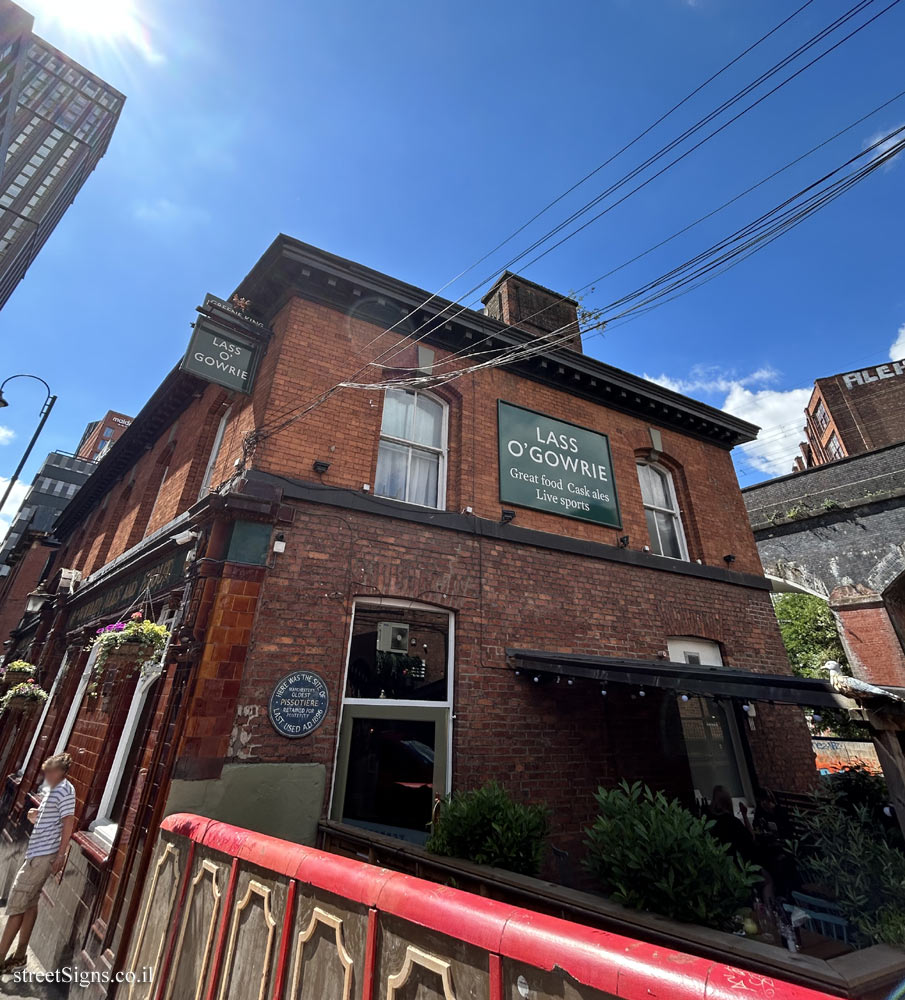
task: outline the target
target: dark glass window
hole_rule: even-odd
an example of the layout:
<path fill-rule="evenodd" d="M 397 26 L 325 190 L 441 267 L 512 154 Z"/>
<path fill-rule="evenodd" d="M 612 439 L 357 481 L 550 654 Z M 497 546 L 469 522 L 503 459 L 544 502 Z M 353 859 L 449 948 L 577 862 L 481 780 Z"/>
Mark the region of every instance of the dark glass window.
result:
<path fill-rule="evenodd" d="M 436 725 L 433 721 L 406 719 L 354 718 L 352 727 L 343 816 L 344 821 L 386 832 L 405 830 L 427 832 L 433 800 L 434 766 Z"/>
<path fill-rule="evenodd" d="M 822 400 L 819 400 L 812 414 L 814 420 L 819 430 L 822 431 L 826 429 L 829 423 L 829 415 Z"/>
<path fill-rule="evenodd" d="M 449 617 L 446 613 L 391 606 L 358 604 L 355 608 L 350 646 L 346 698 L 448 701 Z"/>

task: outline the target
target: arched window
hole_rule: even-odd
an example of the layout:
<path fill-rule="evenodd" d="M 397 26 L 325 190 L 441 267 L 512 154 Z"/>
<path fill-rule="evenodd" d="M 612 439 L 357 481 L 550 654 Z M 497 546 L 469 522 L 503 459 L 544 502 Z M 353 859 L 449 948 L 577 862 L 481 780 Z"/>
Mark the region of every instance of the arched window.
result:
<path fill-rule="evenodd" d="M 447 407 L 443 402 L 424 392 L 410 390 L 388 389 L 384 401 L 375 487 L 377 495 L 424 506 L 442 509 L 445 505 L 446 455 L 447 443 Z"/>
<path fill-rule="evenodd" d="M 672 477 L 668 471 L 660 466 L 646 463 L 638 463 L 638 472 L 650 540 L 650 550 L 656 554 L 678 559 L 688 559 L 688 554 L 676 494 Z"/>

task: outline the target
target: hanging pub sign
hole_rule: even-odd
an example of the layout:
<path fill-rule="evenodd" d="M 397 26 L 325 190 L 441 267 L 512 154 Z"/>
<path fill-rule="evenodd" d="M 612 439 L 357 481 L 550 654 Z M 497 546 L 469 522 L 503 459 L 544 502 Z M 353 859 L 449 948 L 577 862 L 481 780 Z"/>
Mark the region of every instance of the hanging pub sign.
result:
<path fill-rule="evenodd" d="M 271 723 L 278 733 L 289 738 L 297 738 L 307 736 L 320 726 L 326 716 L 329 705 L 329 692 L 325 680 L 317 673 L 310 671 L 296 671 L 285 676 L 277 683 L 270 697 L 268 711 Z"/>
<path fill-rule="evenodd" d="M 229 303 L 208 293 L 202 306 L 198 307 L 199 318 L 195 323 L 188 349 L 180 365 L 181 369 L 208 381 L 238 392 L 249 393 L 252 387 L 256 368 L 270 334 L 266 326 L 246 313 L 249 302 L 236 296 Z"/>
<path fill-rule="evenodd" d="M 500 485 L 500 501 L 613 527 L 622 527 L 612 469 L 612 459 L 607 435 L 544 415 L 500 400 L 498 406 Z"/>

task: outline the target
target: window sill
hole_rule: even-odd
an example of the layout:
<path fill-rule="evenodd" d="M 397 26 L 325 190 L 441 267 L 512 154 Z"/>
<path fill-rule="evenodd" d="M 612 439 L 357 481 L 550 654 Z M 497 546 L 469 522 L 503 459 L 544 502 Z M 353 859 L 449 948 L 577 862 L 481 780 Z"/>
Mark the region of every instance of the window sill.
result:
<path fill-rule="evenodd" d="M 97 838 L 93 831 L 78 831 L 72 835 L 72 842 L 78 845 L 82 851 L 93 864 L 99 867 L 105 867 L 109 860 L 111 852 L 106 842 Z"/>
<path fill-rule="evenodd" d="M 108 852 L 112 849 L 118 830 L 118 824 L 109 819 L 101 818 L 91 823 L 88 830 L 95 840 L 106 848 Z"/>

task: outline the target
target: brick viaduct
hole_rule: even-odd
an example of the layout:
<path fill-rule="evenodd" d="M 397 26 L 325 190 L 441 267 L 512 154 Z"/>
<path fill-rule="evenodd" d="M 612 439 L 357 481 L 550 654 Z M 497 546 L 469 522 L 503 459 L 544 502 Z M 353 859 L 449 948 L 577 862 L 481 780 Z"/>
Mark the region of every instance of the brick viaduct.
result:
<path fill-rule="evenodd" d="M 875 683 L 905 686 L 905 441 L 894 445 L 749 487 L 743 494 L 764 568 L 776 589 L 811 592 L 827 600 L 836 615 L 844 645 L 855 673 Z"/>

